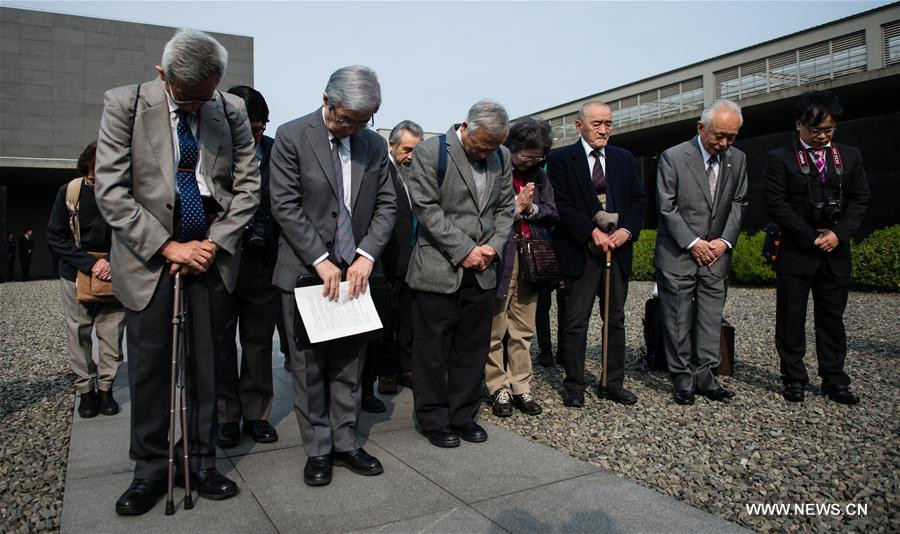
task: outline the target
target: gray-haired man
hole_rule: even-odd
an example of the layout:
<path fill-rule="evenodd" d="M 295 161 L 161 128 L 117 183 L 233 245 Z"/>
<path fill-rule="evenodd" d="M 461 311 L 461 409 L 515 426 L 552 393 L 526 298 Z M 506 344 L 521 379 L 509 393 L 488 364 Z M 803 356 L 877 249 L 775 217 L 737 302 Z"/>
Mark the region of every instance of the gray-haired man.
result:
<path fill-rule="evenodd" d="M 449 129 L 447 134 L 420 143 L 414 151 L 409 183 L 409 191 L 418 225 L 417 237 L 406 280 L 413 291 L 413 384 L 416 416 L 422 432 L 432 444 L 441 447 L 458 447 L 461 438 L 471 442 L 484 442 L 488 435 L 474 420 L 480 405 L 482 378 L 489 348 L 494 294 L 497 281 L 497 253 L 502 250 L 511 232 L 515 204 L 508 150 L 501 145 L 509 130 L 508 116 L 503 107 L 494 102 L 484 100 L 472 105 L 464 122 Z M 441 169 L 442 159 L 447 167 Z"/>
<path fill-rule="evenodd" d="M 728 100 L 717 100 L 703 111 L 697 125 L 697 137 L 664 151 L 659 160 L 657 183 L 657 204 L 659 212 L 659 228 L 655 251 L 655 262 L 663 322 L 665 350 L 674 388 L 673 396 L 677 404 L 693 404 L 695 390 L 711 400 L 724 401 L 734 396 L 733 392 L 722 387 L 713 375 L 713 370 L 718 366 L 721 322 L 726 294 L 726 281 L 731 265 L 731 249 L 736 245 L 747 201 L 747 171 L 745 154 L 732 146 L 743 121 L 740 106 Z"/>
<path fill-rule="evenodd" d="M 158 80 L 114 89 L 106 92 L 96 155 L 96 197 L 99 210 L 113 231 L 111 261 L 118 274 L 113 281 L 116 296 L 125 305 L 132 418 L 130 456 L 135 461 L 134 482 L 116 503 L 116 512 L 123 515 L 141 514 L 151 509 L 166 490 L 168 435 L 166 401 L 170 388 L 169 375 L 173 274 L 183 271 L 191 327 L 187 371 L 192 486 L 205 498 L 223 499 L 237 494 L 238 486 L 215 470 L 216 390 L 216 356 L 222 348 L 225 317 L 221 313 L 227 292 L 234 289 L 240 260 L 240 237 L 258 205 L 259 175 L 254 159 L 254 145 L 244 103 L 238 98 L 215 91 L 227 67 L 227 52 L 215 39 L 199 31 L 181 30 L 165 46 Z"/>
<path fill-rule="evenodd" d="M 299 284 L 310 285 L 323 284 L 323 295 L 336 301 L 343 275 L 349 283 L 350 299 L 367 291 L 369 276 L 381 276 L 379 258 L 392 230 L 397 202 L 388 169 L 389 163 L 385 141 L 376 133 L 366 128 L 381 103 L 380 85 L 374 72 L 365 66 L 350 66 L 336 70 L 327 82 L 321 108 L 279 127 L 271 156 L 270 185 L 272 216 L 281 228 L 279 254 L 272 282 L 281 289 L 286 332 L 291 339 L 294 407 L 308 461 L 303 472 L 307 485 L 326 485 L 332 480 L 332 465 L 342 465 L 361 475 L 377 475 L 384 471 L 379 461 L 362 450 L 356 432 L 361 400 L 360 376 L 365 355 L 366 341 L 350 338 L 311 345 L 294 325 L 296 306 L 292 290 Z"/>

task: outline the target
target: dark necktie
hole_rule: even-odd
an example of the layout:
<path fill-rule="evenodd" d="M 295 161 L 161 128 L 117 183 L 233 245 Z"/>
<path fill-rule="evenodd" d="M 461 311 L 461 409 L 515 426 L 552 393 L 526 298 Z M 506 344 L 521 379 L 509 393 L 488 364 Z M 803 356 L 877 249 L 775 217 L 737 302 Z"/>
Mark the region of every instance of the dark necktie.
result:
<path fill-rule="evenodd" d="M 826 165 L 826 152 L 824 148 L 820 150 L 813 150 L 813 158 L 814 164 L 819 174 L 820 180 L 825 183 L 827 174 Z"/>
<path fill-rule="evenodd" d="M 718 161 L 718 155 L 710 157 L 708 161 L 707 168 L 707 175 L 709 182 L 710 191 L 712 199 L 715 200 L 717 184 L 717 175 L 715 167 Z"/>
<path fill-rule="evenodd" d="M 339 153 L 340 138 L 334 137 L 332 140 L 332 158 L 334 166 L 339 206 L 335 242 L 337 246 L 337 257 L 348 266 L 352 264 L 355 254 L 356 247 L 352 230 L 351 215 L 344 201 L 344 184 L 342 164 Z"/>
<path fill-rule="evenodd" d="M 196 176 L 196 168 L 199 158 L 198 145 L 189 127 L 187 113 L 180 109 L 175 112 L 178 117 L 177 129 L 180 157 L 176 173 L 176 182 L 180 196 L 179 208 L 180 222 L 179 241 L 183 242 L 204 239 L 206 231 L 206 221 L 202 198 L 200 194 Z"/>
<path fill-rule="evenodd" d="M 600 195 L 605 194 L 605 173 L 601 161 L 602 153 L 600 149 L 594 149 L 591 153 L 595 158 L 592 170 L 592 178 L 591 176 L 592 185 L 597 193 Z"/>

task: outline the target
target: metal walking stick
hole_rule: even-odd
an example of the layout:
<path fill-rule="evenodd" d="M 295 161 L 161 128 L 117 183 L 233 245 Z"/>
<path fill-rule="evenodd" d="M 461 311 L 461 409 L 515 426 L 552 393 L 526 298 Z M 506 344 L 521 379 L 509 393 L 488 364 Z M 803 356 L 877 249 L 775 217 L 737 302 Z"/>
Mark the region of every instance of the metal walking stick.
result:
<path fill-rule="evenodd" d="M 181 426 L 183 453 L 183 472 L 185 479 L 185 492 L 184 509 L 193 509 L 193 504 L 190 486 L 190 474 L 188 464 L 187 406 L 185 392 L 186 357 L 187 353 L 186 309 L 184 299 L 181 273 L 176 273 L 174 283 L 174 290 L 171 373 L 169 407 L 168 462 L 167 500 L 165 510 L 165 515 L 171 515 L 175 512 L 173 496 L 173 492 L 175 469 L 175 450 L 176 388 L 180 390 Z"/>
<path fill-rule="evenodd" d="M 602 362 L 601 383 L 604 390 L 607 386 L 608 339 L 609 331 L 609 311 L 610 293 L 611 269 L 612 249 L 606 252 L 605 284 L 604 297 L 604 308 L 602 340 Z"/>

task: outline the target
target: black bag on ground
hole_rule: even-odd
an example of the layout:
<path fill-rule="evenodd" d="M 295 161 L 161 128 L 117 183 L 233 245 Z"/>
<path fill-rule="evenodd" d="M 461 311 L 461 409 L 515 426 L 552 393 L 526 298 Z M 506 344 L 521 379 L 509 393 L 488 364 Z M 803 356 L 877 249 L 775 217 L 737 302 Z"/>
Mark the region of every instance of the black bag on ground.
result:
<path fill-rule="evenodd" d="M 645 346 L 645 355 L 642 367 L 644 371 L 668 370 L 664 346 L 662 317 L 658 298 L 649 298 L 645 304 L 645 313 L 643 321 L 643 325 Z"/>

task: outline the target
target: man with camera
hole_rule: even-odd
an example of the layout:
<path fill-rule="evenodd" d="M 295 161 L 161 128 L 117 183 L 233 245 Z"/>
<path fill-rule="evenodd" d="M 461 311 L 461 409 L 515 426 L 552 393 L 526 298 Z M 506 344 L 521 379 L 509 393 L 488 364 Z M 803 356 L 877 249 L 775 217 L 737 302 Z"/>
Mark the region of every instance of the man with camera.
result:
<path fill-rule="evenodd" d="M 803 360 L 806 344 L 805 327 L 807 303 L 810 289 L 813 295 L 816 348 L 823 393 L 833 401 L 844 404 L 856 404 L 860 400 L 849 388 L 850 380 L 843 368 L 846 355 L 846 338 L 843 320 L 849 290 L 851 270 L 850 237 L 859 227 L 867 209 L 869 193 L 860 150 L 832 142 L 842 109 L 837 96 L 829 92 L 810 91 L 802 95 L 795 112 L 795 125 L 798 135 L 791 143 L 769 153 L 765 171 L 764 187 L 767 211 L 783 233 L 777 262 L 776 347 L 779 354 L 784 398 L 790 402 L 802 402 L 808 377 Z"/>
<path fill-rule="evenodd" d="M 264 443 L 278 440 L 277 432 L 267 420 L 271 410 L 273 394 L 272 359 L 272 339 L 277 318 L 280 312 L 280 292 L 271 282 L 277 256 L 278 225 L 272 220 L 269 196 L 269 161 L 274 139 L 263 135 L 268 121 L 269 110 L 262 94 L 251 87 L 239 85 L 230 88 L 227 92 L 244 99 L 255 146 L 254 161 L 259 169 L 261 178 L 260 205 L 253 217 L 245 227 L 241 242 L 242 252 L 236 287 L 227 300 L 225 345 L 221 354 L 217 392 L 217 404 L 219 423 L 217 441 L 219 447 L 228 448 L 237 446 L 240 440 L 240 422 L 243 418 L 243 432 L 257 442 Z M 238 327 L 242 352 L 239 368 L 236 342 Z"/>

